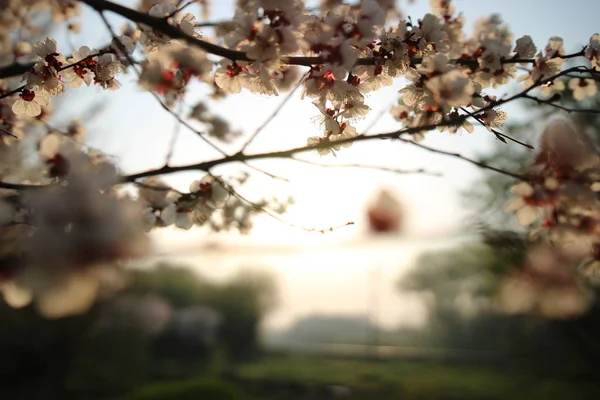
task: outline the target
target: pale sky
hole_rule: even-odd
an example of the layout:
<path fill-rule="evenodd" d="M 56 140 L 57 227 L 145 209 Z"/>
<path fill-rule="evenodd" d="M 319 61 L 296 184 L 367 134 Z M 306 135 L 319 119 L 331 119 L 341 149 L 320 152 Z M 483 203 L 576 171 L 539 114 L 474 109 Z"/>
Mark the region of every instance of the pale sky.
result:
<path fill-rule="evenodd" d="M 255 178 L 239 192 L 250 198 L 293 195 L 297 202 L 283 218 L 303 227 L 322 229 L 352 221 L 356 224 L 325 235 L 303 232 L 266 216 L 257 217 L 254 230 L 247 238 L 234 234 L 208 233 L 202 228 L 188 231 L 165 229 L 153 235 L 159 253 L 192 265 L 206 275 L 223 278 L 243 266 L 258 266 L 274 271 L 282 288 L 282 305 L 267 322 L 270 327 L 282 327 L 296 317 L 314 312 L 365 313 L 372 291 L 374 266 L 378 266 L 381 310 L 378 320 L 389 327 L 399 323 L 420 323 L 423 307 L 414 296 L 398 296 L 392 287 L 400 272 L 407 269 L 421 251 L 439 246 L 458 237 L 465 212 L 461 204 L 459 191 L 467 187 L 477 175 L 477 169 L 459 160 L 429 153 L 406 144 L 387 141 L 360 143 L 339 152 L 337 157 L 321 157 L 313 153 L 302 154 L 308 160 L 332 163 L 359 163 L 409 169 L 423 168 L 429 171 L 442 173 L 443 177 L 400 175 L 369 170 L 314 167 L 288 160 L 256 161 L 255 165 L 289 179 L 289 184 L 252 173 Z M 96 122 L 89 143 L 119 158 L 124 172 L 135 172 L 162 166 L 176 120 L 161 109 L 153 97 L 136 86 L 133 74 L 120 79 L 124 87 L 116 92 L 101 92 L 91 88 L 71 89 L 70 101 L 105 107 Z M 566 51 L 578 50 L 592 34 L 599 31 L 600 2 L 592 0 L 552 1 L 506 1 L 456 0 L 455 5 L 465 16 L 469 30 L 477 17 L 500 12 L 516 38 L 528 33 L 540 48 L 552 36 L 564 37 Z M 301 100 L 297 94 L 249 147 L 248 152 L 278 150 L 305 145 L 307 137 L 319 135 L 319 127 L 310 119 L 319 113 L 308 99 Z M 377 190 L 384 186 L 393 189 L 403 200 L 407 209 L 407 236 L 400 241 L 364 242 L 364 206 Z M 229 118 L 233 126 L 249 134 L 267 118 L 285 95 L 268 98 L 245 92 L 209 106 L 216 113 Z M 435 148 L 454 151 L 473 157 L 501 144 L 487 131 L 477 128 L 475 133 L 455 136 L 437 132 L 429 133 L 424 143 Z M 219 156 L 191 132 L 181 129 L 174 155 L 174 164 L 194 163 Z M 70 39 L 75 46 L 106 44 L 110 38 L 96 14 L 84 6 L 83 33 Z M 383 108 L 389 108 L 397 99 L 403 80 L 398 80 L 394 85 L 368 97 L 366 102 L 374 111 L 357 127 L 360 133 Z M 416 20 L 429 11 L 429 1 L 417 0 L 411 5 L 401 2 L 403 12 Z M 202 178 L 202 173 L 189 172 L 168 177 L 175 187 L 186 191 L 192 180 Z M 213 1 L 212 17 L 217 20 L 231 17 L 234 1 Z M 387 114 L 372 128 L 371 133 L 397 130 L 400 126 Z M 197 84 L 185 100 L 188 106 L 205 97 L 208 90 Z M 504 107 L 511 119 L 524 117 L 518 105 Z M 242 165 L 214 169 L 216 174 L 247 170 Z M 203 247 L 216 243 L 229 249 L 210 252 Z M 243 139 L 223 149 L 235 153 Z M 61 50 L 71 51 L 57 32 Z M 121 19 L 115 18 L 115 28 L 119 28 Z"/>

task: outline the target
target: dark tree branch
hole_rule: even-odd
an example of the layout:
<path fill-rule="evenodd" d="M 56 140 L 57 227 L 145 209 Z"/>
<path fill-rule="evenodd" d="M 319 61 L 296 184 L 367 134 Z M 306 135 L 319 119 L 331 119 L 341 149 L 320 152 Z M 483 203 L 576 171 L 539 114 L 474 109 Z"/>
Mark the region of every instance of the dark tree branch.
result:
<path fill-rule="evenodd" d="M 87 57 L 72 64 L 69 64 L 57 69 L 58 72 L 65 70 L 72 67 L 76 66 L 102 54 L 103 54 L 102 50 L 101 52 L 94 54 L 90 55 Z M 2 99 L 18 93 L 26 87 L 26 85 L 22 85 L 10 91 L 3 93 L 0 92 L 0 100 Z M 29 70 L 29 68 L 25 71 Z M 2 76 L 0 76 L 1 80 Z"/>
<path fill-rule="evenodd" d="M 481 168 L 491 170 L 504 175 L 512 177 L 519 180 L 529 180 L 529 176 L 522 175 L 509 171 L 491 166 L 482 162 L 477 161 L 466 157 L 458 153 L 457 153 L 433 148 L 408 139 L 398 138 L 402 141 L 428 151 L 435 153 L 449 156 L 460 159 L 467 162 L 477 166 Z"/>
<path fill-rule="evenodd" d="M 152 16 L 106 0 L 78 0 L 99 11 L 110 11 L 134 22 L 146 25 L 176 39 L 181 39 L 192 45 L 196 46 L 211 54 L 235 61 L 253 61 L 244 54 L 246 53 L 225 48 L 188 35 L 175 26 L 169 24 L 166 19 Z M 16 62 L 7 66 L 0 68 L 0 79 L 21 75 L 26 72 L 35 64 L 20 64 Z M 285 62 L 290 65 L 309 66 L 325 63 L 323 57 L 307 57 L 295 56 L 285 58 Z M 533 64 L 536 59 L 528 59 L 512 58 L 503 60 L 502 64 Z M 377 60 L 371 56 L 357 59 L 357 65 L 374 65 Z M 461 65 L 478 65 L 478 61 L 474 59 L 458 59 L 452 61 Z M 583 56 L 584 50 L 578 52 L 561 56 L 562 60 Z M 410 60 L 413 66 L 421 63 L 423 58 L 414 58 Z M 199 23 L 199 26 L 215 26 L 222 22 Z"/>
<path fill-rule="evenodd" d="M 490 130 L 496 137 L 496 138 L 506 144 L 506 139 L 518 144 L 529 149 L 534 149 L 533 145 L 520 141 L 498 131 L 486 125 L 484 121 L 482 121 L 481 117 L 475 115 L 462 106 L 460 109 L 466 113 L 474 119 L 481 125 Z"/>
<path fill-rule="evenodd" d="M 458 158 L 485 169 L 489 169 L 502 174 L 521 180 L 529 180 L 530 177 L 497 168 L 465 157 L 459 154 L 431 148 L 401 137 L 425 131 L 433 130 L 439 127 L 459 125 L 470 117 L 474 118 L 491 109 L 519 98 L 524 98 L 533 89 L 566 74 L 573 72 L 589 72 L 589 68 L 581 67 L 572 67 L 545 79 L 541 79 L 521 92 L 507 98 L 494 101 L 488 105 L 469 114 L 461 115 L 458 119 L 422 126 L 405 128 L 397 131 L 372 135 L 363 134 L 355 137 L 334 141 L 334 145 L 377 139 L 399 139 L 403 141 L 433 152 Z M 263 159 L 289 158 L 296 154 L 323 148 L 329 148 L 332 144 L 323 143 L 316 145 L 299 147 L 281 151 L 252 154 L 246 154 L 239 152 L 233 155 L 225 155 L 220 158 L 183 166 L 164 166 L 160 168 L 123 176 L 122 183 L 134 183 L 141 178 L 185 171 L 199 170 L 209 172 L 211 168 L 228 163 L 237 162 L 245 163 L 252 160 Z M 23 185 L 0 182 L 0 188 L 7 184 L 5 188 L 21 190 L 41 187 L 37 185 Z"/>
<path fill-rule="evenodd" d="M 146 25 L 163 33 L 172 38 L 185 40 L 189 45 L 194 45 L 212 54 L 235 61 L 254 61 L 248 58 L 244 52 L 228 49 L 202 40 L 186 34 L 178 28 L 168 23 L 166 19 L 151 16 L 106 0 L 79 0 L 98 11 L 110 11 L 120 15 L 132 21 Z M 323 57 L 306 57 L 295 56 L 285 58 L 286 64 L 308 66 L 325 63 Z M 356 65 L 374 65 L 377 61 L 374 57 L 358 58 Z M 502 62 L 508 64 L 521 63 L 534 63 L 535 59 L 525 59 L 513 58 L 504 60 Z M 477 65 L 478 61 L 474 59 L 458 59 L 453 62 L 464 65 Z M 585 53 L 583 51 L 559 57 L 566 59 L 581 56 Z M 410 64 L 418 64 L 423 60 L 420 58 L 414 58 Z"/>
<path fill-rule="evenodd" d="M 507 98 L 494 101 L 472 113 L 463 115 L 453 121 L 443 121 L 439 123 L 416 127 L 412 127 L 392 132 L 372 135 L 363 134 L 352 138 L 347 138 L 333 142 L 334 145 L 377 139 L 399 139 L 434 152 L 458 158 L 483 168 L 491 170 L 521 180 L 528 180 L 529 177 L 500 169 L 465 157 L 459 154 L 430 148 L 403 138 L 402 137 L 425 131 L 429 131 L 439 127 L 459 125 L 470 116 L 474 118 L 496 107 L 526 96 L 531 90 L 568 73 L 576 71 L 589 70 L 583 67 L 573 67 L 558 73 L 548 78 L 539 80 L 521 92 Z M 149 176 L 174 173 L 183 171 L 196 170 L 208 171 L 212 168 L 222 164 L 234 162 L 242 162 L 259 159 L 288 158 L 299 153 L 324 148 L 329 148 L 332 144 L 322 143 L 317 145 L 300 147 L 287 150 L 249 155 L 239 152 L 234 155 L 190 165 L 175 167 L 166 166 L 162 168 L 129 175 L 123 177 L 124 182 L 134 182 L 138 179 Z"/>
<path fill-rule="evenodd" d="M 555 103 L 552 98 L 548 99 L 543 99 L 533 96 L 528 95 L 524 95 L 523 98 L 535 101 L 539 104 L 545 104 L 570 113 L 598 114 L 600 114 L 600 109 L 577 109 L 565 107 Z"/>
<path fill-rule="evenodd" d="M 152 91 L 150 92 L 164 110 L 171 114 L 179 123 L 196 134 L 200 139 L 224 156 L 228 155 L 215 144 L 208 139 L 205 134 L 196 130 L 188 123 L 182 119 L 182 117 L 168 107 L 162 100 L 156 92 Z M 109 22 L 102 11 L 98 11 L 105 25 L 115 40 L 117 37 Z M 244 162 L 248 167 L 256 171 L 264 174 L 272 178 L 286 180 L 285 178 L 281 178 Z M 126 49 L 121 49 L 121 50 L 131 65 L 133 62 L 131 56 L 127 53 Z M 171 156 L 172 149 L 169 149 L 169 155 L 165 166 L 168 166 L 169 160 Z M 134 71 L 138 76 L 139 79 L 141 76 L 140 72 L 133 66 Z M 117 39 L 117 46 L 123 47 Z M 174 146 L 174 141 L 173 143 L 169 146 Z"/>

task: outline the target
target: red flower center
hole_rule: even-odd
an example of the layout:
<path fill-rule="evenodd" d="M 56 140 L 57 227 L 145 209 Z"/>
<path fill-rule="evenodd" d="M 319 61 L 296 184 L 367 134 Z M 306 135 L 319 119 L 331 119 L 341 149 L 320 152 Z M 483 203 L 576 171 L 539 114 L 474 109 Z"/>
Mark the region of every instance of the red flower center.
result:
<path fill-rule="evenodd" d="M 19 96 L 22 100 L 31 102 L 32 101 L 34 100 L 35 96 L 35 92 L 31 90 L 27 89 L 23 89 Z"/>

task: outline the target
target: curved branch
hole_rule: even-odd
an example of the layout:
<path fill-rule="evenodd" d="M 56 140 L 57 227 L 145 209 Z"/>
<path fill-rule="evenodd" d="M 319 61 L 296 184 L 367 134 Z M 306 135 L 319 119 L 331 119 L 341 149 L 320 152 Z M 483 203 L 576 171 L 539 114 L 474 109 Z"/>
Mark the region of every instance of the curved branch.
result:
<path fill-rule="evenodd" d="M 152 176 L 175 173 L 185 171 L 199 170 L 209 172 L 211 168 L 221 165 L 234 162 L 244 162 L 252 160 L 263 159 L 289 158 L 293 155 L 322 148 L 328 148 L 332 144 L 323 143 L 309 146 L 310 145 L 280 151 L 251 154 L 246 154 L 239 152 L 233 155 L 189 165 L 179 166 L 166 166 L 161 168 L 123 176 L 122 183 L 133 183 L 142 178 Z M 337 144 L 351 143 L 376 139 L 399 139 L 408 142 L 412 142 L 407 139 L 402 139 L 402 136 L 409 136 L 418 132 L 433 130 L 441 126 L 446 126 L 455 125 L 457 121 L 442 121 L 441 123 L 423 126 L 406 128 L 401 130 L 373 135 L 361 135 L 351 138 L 342 139 L 333 143 Z M 488 166 L 482 163 L 451 153 L 445 153 L 441 150 L 436 152 L 449 155 L 460 158 L 484 168 L 491 169 L 495 171 L 511 177 L 524 180 L 529 178 L 515 173 Z"/>
<path fill-rule="evenodd" d="M 253 61 L 244 52 L 228 49 L 188 35 L 175 26 L 169 24 L 165 19 L 151 16 L 112 2 L 104 0 L 78 0 L 99 11 L 110 11 L 130 20 L 139 23 L 149 26 L 173 38 L 185 40 L 189 44 L 196 46 L 211 54 L 235 61 Z M 16 62 L 0 68 L 0 79 L 21 75 L 26 72 L 35 64 L 20 64 Z M 294 56 L 285 58 L 284 62 L 289 65 L 308 66 L 319 64 L 323 64 L 325 60 L 321 57 L 310 57 Z M 534 64 L 535 59 L 526 59 L 512 58 L 501 60 L 503 64 L 525 63 Z M 364 57 L 357 60 L 357 65 L 372 65 L 376 64 L 376 58 L 370 57 Z M 461 65 L 477 65 L 478 61 L 474 59 L 457 59 L 452 61 Z M 568 59 L 583 56 L 584 50 L 559 57 L 563 59 Z M 413 66 L 422 62 L 422 58 L 412 58 L 410 62 Z M 213 26 L 219 23 L 208 23 L 202 26 Z"/>
<path fill-rule="evenodd" d="M 536 102 L 539 104 L 545 104 L 556 108 L 564 111 L 568 113 L 573 113 L 594 114 L 600 114 L 600 109 L 578 109 L 566 107 L 556 103 L 551 99 L 543 99 L 533 96 L 528 95 L 524 95 L 523 98 L 531 100 Z"/>
<path fill-rule="evenodd" d="M 580 67 L 572 67 L 545 79 L 539 80 L 519 93 L 504 99 L 500 99 L 492 102 L 488 105 L 473 112 L 451 121 L 442 121 L 436 124 L 405 128 L 397 131 L 372 135 L 363 134 L 352 138 L 346 138 L 332 143 L 338 145 L 376 139 L 399 139 L 436 153 L 443 154 L 458 158 L 483 168 L 488 169 L 521 180 L 529 180 L 530 177 L 493 167 L 488 165 L 465 157 L 459 154 L 430 148 L 401 137 L 425 131 L 431 131 L 439 127 L 459 125 L 468 118 L 476 118 L 481 114 L 496 107 L 517 99 L 526 97 L 531 90 L 559 77 L 574 72 L 587 72 L 590 68 Z M 139 179 L 152 176 L 188 171 L 199 170 L 209 172 L 211 168 L 220 165 L 235 162 L 245 163 L 252 160 L 263 159 L 288 158 L 296 154 L 323 148 L 331 147 L 330 143 L 322 143 L 315 145 L 308 145 L 281 151 L 252 154 L 246 154 L 240 151 L 232 155 L 225 155 L 220 158 L 183 166 L 167 166 L 134 174 L 124 175 L 121 179 L 121 183 L 134 183 Z M 27 189 L 35 187 L 35 185 L 25 185 L 21 187 L 16 187 L 6 184 L 11 189 Z"/>
<path fill-rule="evenodd" d="M 254 61 L 247 56 L 244 52 L 228 49 L 205 41 L 186 34 L 182 30 L 175 26 L 168 23 L 166 19 L 148 15 L 118 4 L 105 0 L 78 0 L 99 11 L 110 11 L 130 20 L 139 23 L 149 26 L 172 38 L 184 40 L 189 44 L 199 47 L 209 53 L 229 59 L 233 61 Z M 322 57 L 289 56 L 284 58 L 284 63 L 291 65 L 308 66 L 319 64 L 323 64 L 326 60 Z M 357 60 L 356 65 L 375 65 L 378 60 L 373 57 L 364 57 Z M 521 59 L 514 57 L 501 62 L 507 64 L 522 63 L 534 63 L 536 59 Z M 478 60 L 474 59 L 457 59 L 451 61 L 458 64 L 465 65 L 478 65 Z M 567 59 L 582 56 L 584 52 L 583 50 L 572 54 L 560 56 L 560 58 Z M 410 60 L 412 65 L 418 64 L 422 62 L 422 58 L 414 58 Z"/>
<path fill-rule="evenodd" d="M 401 137 L 425 131 L 435 130 L 439 127 L 460 125 L 468 118 L 475 118 L 483 113 L 496 107 L 526 96 L 531 90 L 568 73 L 590 71 L 584 67 L 572 67 L 547 78 L 539 80 L 519 93 L 504 99 L 497 100 L 482 108 L 451 121 L 441 121 L 440 123 L 402 129 L 397 131 L 372 135 L 365 134 L 336 141 L 332 144 L 338 145 L 376 139 L 399 139 L 406 142 L 415 143 Z M 287 150 L 266 153 L 246 154 L 241 151 L 233 155 L 190 165 L 173 167 L 166 166 L 155 170 L 151 170 L 129 175 L 123 176 L 123 183 L 132 183 L 141 178 L 158 175 L 194 170 L 202 170 L 207 172 L 215 166 L 233 162 L 242 162 L 259 159 L 288 158 L 296 154 L 323 148 L 327 148 L 332 145 L 324 142 L 316 145 L 299 147 Z M 528 180 L 529 177 L 504 170 L 467 158 L 459 154 L 430 148 L 420 144 L 414 143 L 419 147 L 438 153 L 462 159 L 477 166 L 487 169 L 521 180 Z"/>
<path fill-rule="evenodd" d="M 404 143 L 408 143 L 425 150 L 435 153 L 449 156 L 460 159 L 484 169 L 488 169 L 519 180 L 528 180 L 529 177 L 491 166 L 482 162 L 477 161 L 466 157 L 458 153 L 432 148 L 427 146 L 407 139 L 400 138 L 398 139 L 404 142 Z"/>
<path fill-rule="evenodd" d="M 92 54 L 87 57 L 76 62 L 75 63 L 66 65 L 57 69 L 58 72 L 62 71 L 67 69 L 81 64 L 93 58 L 102 54 L 104 53 L 101 50 L 100 52 L 93 54 Z M 26 85 L 22 85 L 12 90 L 2 93 L 0 93 L 0 100 L 15 94 L 19 92 L 26 87 Z"/>
<path fill-rule="evenodd" d="M 48 186 L 43 184 L 39 185 L 31 184 L 26 184 L 12 183 L 0 181 L 0 189 L 4 189 L 17 190 L 21 191 L 24 190 L 39 189 Z"/>

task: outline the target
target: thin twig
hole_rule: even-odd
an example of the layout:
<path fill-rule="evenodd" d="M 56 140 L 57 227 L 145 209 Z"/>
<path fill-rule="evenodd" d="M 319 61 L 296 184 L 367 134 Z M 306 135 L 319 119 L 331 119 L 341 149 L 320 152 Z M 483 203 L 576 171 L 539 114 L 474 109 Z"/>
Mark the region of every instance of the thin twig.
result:
<path fill-rule="evenodd" d="M 435 172 L 430 172 L 423 169 L 405 170 L 391 167 L 370 165 L 358 164 L 333 164 L 321 163 L 303 159 L 292 156 L 289 158 L 298 162 L 321 167 L 342 168 L 356 168 L 377 170 L 381 171 L 394 173 L 399 174 L 420 174 L 439 177 L 443 174 Z"/>
<path fill-rule="evenodd" d="M 186 8 L 193 4 L 195 4 L 195 1 L 190 1 L 182 6 L 181 7 L 181 3 L 183 3 L 183 1 L 179 1 L 177 5 L 176 4 L 176 9 L 172 13 L 165 17 L 165 19 L 171 18 L 175 16 L 178 13 L 182 11 Z"/>
<path fill-rule="evenodd" d="M 23 191 L 24 190 L 31 190 L 39 189 L 49 186 L 47 185 L 26 184 L 12 183 L 0 181 L 0 189 L 7 189 Z"/>
<path fill-rule="evenodd" d="M 237 153 L 233 155 L 189 165 L 169 167 L 164 167 L 154 170 L 150 170 L 134 174 L 123 176 L 122 178 L 124 182 L 133 182 L 138 179 L 143 177 L 174 173 L 193 170 L 200 170 L 208 172 L 212 168 L 216 166 L 234 162 L 241 162 L 262 159 L 284 159 L 289 158 L 293 155 L 318 149 L 330 147 L 330 144 L 321 143 L 316 145 L 309 145 L 280 151 L 250 154 Z M 418 132 L 433 130 L 440 126 L 447 126 L 454 125 L 455 122 L 442 121 L 441 123 L 424 126 L 406 128 L 392 132 L 383 133 L 371 135 L 359 135 L 355 137 L 343 139 L 335 142 L 336 144 L 351 143 L 369 140 L 380 139 L 399 139 L 403 136 L 409 136 Z M 511 176 L 516 177 L 516 174 L 508 173 Z M 496 170 L 493 167 L 489 168 Z"/>
<path fill-rule="evenodd" d="M 268 124 L 274 119 L 281 110 L 291 99 L 297 90 L 301 85 L 302 82 L 307 75 L 308 74 L 304 74 L 295 86 L 287 95 L 283 100 L 273 112 L 255 131 L 248 139 L 241 148 L 240 152 L 244 152 L 245 150 Z"/>
<path fill-rule="evenodd" d="M 480 117 L 475 115 L 465 108 L 461 107 L 460 109 L 466 113 L 474 119 L 480 124 L 484 127 L 489 130 L 495 135 L 497 139 L 505 143 L 506 143 L 506 139 L 525 147 L 529 149 L 534 149 L 533 145 L 523 142 L 511 137 L 496 130 L 487 125 L 482 121 Z"/>
<path fill-rule="evenodd" d="M 142 187 L 148 189 L 158 191 L 167 191 L 165 192 L 171 191 L 177 193 L 181 195 L 182 195 L 186 194 L 182 192 L 169 186 L 156 186 L 148 184 L 144 182 L 138 181 L 134 182 L 133 183 L 137 186 Z"/>
<path fill-rule="evenodd" d="M 550 99 L 543 99 L 528 95 L 524 95 L 523 98 L 532 100 L 540 104 L 545 104 L 570 113 L 576 112 L 577 113 L 581 113 L 600 114 L 600 109 L 578 109 L 565 107 L 555 103 Z"/>
<path fill-rule="evenodd" d="M 379 113 L 376 115 L 365 129 L 363 133 L 368 134 L 371 130 L 390 109 L 391 109 L 392 105 L 389 106 L 381 109 Z M 394 101 L 392 104 L 396 103 Z"/>
<path fill-rule="evenodd" d="M 174 129 L 170 139 L 168 150 L 165 161 L 165 165 L 169 165 L 173 156 L 176 142 L 178 138 L 181 128 L 182 125 L 177 121 L 174 127 Z M 181 112 L 182 108 L 181 102 L 179 105 L 179 111 L 178 115 Z"/>
<path fill-rule="evenodd" d="M 428 151 L 435 153 L 449 156 L 454 157 L 475 165 L 482 168 L 491 170 L 507 176 L 509 176 L 519 180 L 528 180 L 529 177 L 522 175 L 509 171 L 495 167 L 489 165 L 466 157 L 458 153 L 437 149 L 403 138 L 398 139 L 402 141 Z"/>
<path fill-rule="evenodd" d="M 232 186 L 227 185 L 231 193 L 236 197 L 244 202 L 248 204 L 255 210 L 261 212 L 282 223 L 293 228 L 299 229 L 308 232 L 314 232 L 324 234 L 348 226 L 354 225 L 354 222 L 348 222 L 344 224 L 323 229 L 313 228 L 309 228 L 292 223 L 282 218 L 276 214 L 265 208 L 260 206 L 246 198 L 241 195 L 231 187 Z"/>
<path fill-rule="evenodd" d="M 158 102 L 164 110 L 165 110 L 174 117 L 181 124 L 195 133 L 199 137 L 207 144 L 221 154 L 225 155 L 227 154 L 216 145 L 206 138 L 204 134 L 198 131 L 197 131 L 186 122 L 177 114 L 166 105 L 158 95 L 153 91 L 149 91 Z M 125 56 L 130 64 L 132 64 L 132 67 L 139 79 L 141 80 L 141 72 L 136 69 L 133 65 L 133 61 L 131 57 L 127 51 L 123 47 L 119 40 L 115 40 L 121 51 Z M 109 31 L 113 38 L 113 40 L 117 38 L 116 34 L 103 12 L 99 10 L 99 13 L 106 27 Z"/>
<path fill-rule="evenodd" d="M 77 66 L 91 59 L 104 53 L 103 51 L 98 52 L 98 53 L 90 55 L 87 57 L 72 64 L 69 64 L 65 66 L 58 68 L 57 71 L 58 72 L 65 70 L 72 67 Z M 2 99 L 8 97 L 17 93 L 24 89 L 27 86 L 24 84 L 14 89 L 0 94 L 0 99 Z"/>
<path fill-rule="evenodd" d="M 207 138 L 205 134 L 194 129 L 190 124 L 185 121 L 176 113 L 168 107 L 154 91 L 150 91 L 151 95 L 156 99 L 162 108 L 170 114 L 181 124 L 196 134 L 203 141 L 222 155 L 227 157 L 227 154 L 215 144 Z M 102 11 L 98 11 L 104 23 L 114 39 L 116 35 L 109 22 Z M 248 167 L 256 171 L 267 175 L 273 178 L 285 179 L 266 172 L 244 162 Z M 120 41 L 116 40 L 117 44 L 125 55 L 130 64 L 133 62 L 131 57 L 123 47 Z M 141 78 L 141 74 L 134 66 L 133 68 L 139 80 Z"/>
<path fill-rule="evenodd" d="M 252 169 L 269 177 L 276 180 L 280 180 L 286 182 L 290 182 L 290 180 L 289 179 L 272 173 L 250 164 L 246 162 L 244 162 L 244 166 L 245 165 L 251 169 Z"/>

